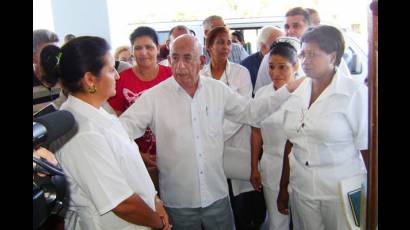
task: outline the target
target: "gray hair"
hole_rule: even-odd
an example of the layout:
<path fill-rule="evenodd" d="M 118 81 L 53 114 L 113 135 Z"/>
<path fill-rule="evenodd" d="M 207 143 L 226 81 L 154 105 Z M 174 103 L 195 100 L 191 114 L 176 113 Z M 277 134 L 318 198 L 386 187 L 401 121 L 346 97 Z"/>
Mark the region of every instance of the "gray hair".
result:
<path fill-rule="evenodd" d="M 169 33 L 169 37 L 171 37 L 171 36 L 175 29 L 176 30 L 186 30 L 188 34 L 189 32 L 190 34 L 190 30 L 187 26 L 183 25 L 179 25 L 175 26 L 171 29 Z"/>
<path fill-rule="evenodd" d="M 185 34 L 178 36 L 176 39 L 171 42 L 170 47 L 170 54 L 171 54 L 174 48 L 174 43 L 182 39 L 188 39 L 193 41 L 194 43 L 194 48 L 196 55 L 200 56 L 203 55 L 203 48 L 197 37 L 194 36 L 190 34 Z"/>
<path fill-rule="evenodd" d="M 260 34 L 258 37 L 256 47 L 257 45 L 257 50 L 260 51 L 262 46 L 262 44 L 266 44 L 267 41 L 272 34 L 272 33 L 276 32 L 280 32 L 284 34 L 284 31 L 277 27 L 271 26 L 267 25 L 269 26 L 264 26 L 261 30 Z"/>
<path fill-rule="evenodd" d="M 44 29 L 40 29 L 38 30 L 34 30 L 33 33 L 33 54 L 36 53 L 38 47 L 42 45 L 42 44 L 49 43 L 59 42 L 59 39 L 57 34 L 51 31 Z"/>
<path fill-rule="evenodd" d="M 202 23 L 204 30 L 210 30 L 212 27 L 212 21 L 217 20 L 222 20 L 223 22 L 223 18 L 220 16 L 216 15 L 212 15 L 212 16 L 207 17 Z"/>

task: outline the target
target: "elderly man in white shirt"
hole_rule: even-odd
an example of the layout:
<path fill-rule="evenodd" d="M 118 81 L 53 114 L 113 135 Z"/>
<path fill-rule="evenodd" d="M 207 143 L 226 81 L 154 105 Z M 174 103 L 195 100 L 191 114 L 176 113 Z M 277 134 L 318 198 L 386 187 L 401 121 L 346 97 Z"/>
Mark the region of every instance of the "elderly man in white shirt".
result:
<path fill-rule="evenodd" d="M 223 118 L 238 122 L 252 124 L 263 119 L 273 112 L 286 100 L 302 81 L 296 81 L 278 90 L 276 94 L 270 95 L 257 101 L 251 101 L 240 96 L 234 92 L 227 86 L 221 82 L 198 74 L 205 61 L 200 43 L 194 36 L 186 34 L 180 36 L 171 44 L 170 61 L 172 68 L 173 76 L 147 91 L 130 107 L 120 116 L 120 120 L 132 139 L 142 135 L 146 127 L 150 127 L 157 137 L 157 163 L 159 174 L 160 195 L 166 207 L 174 229 L 208 229 L 234 229 L 233 219 L 228 197 L 228 188 L 222 164 L 222 156 L 224 143 L 223 136 Z"/>

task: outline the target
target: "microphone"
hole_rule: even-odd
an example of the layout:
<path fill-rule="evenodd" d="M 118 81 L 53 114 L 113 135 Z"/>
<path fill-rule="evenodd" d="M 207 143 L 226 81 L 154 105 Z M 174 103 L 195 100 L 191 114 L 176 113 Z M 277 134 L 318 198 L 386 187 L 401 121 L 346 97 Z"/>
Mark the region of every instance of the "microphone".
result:
<path fill-rule="evenodd" d="M 62 136 L 72 130 L 76 123 L 74 118 L 72 114 L 68 111 L 64 110 L 59 110 L 61 111 L 52 112 L 34 119 L 33 124 L 33 149 L 43 144 L 48 145 Z"/>

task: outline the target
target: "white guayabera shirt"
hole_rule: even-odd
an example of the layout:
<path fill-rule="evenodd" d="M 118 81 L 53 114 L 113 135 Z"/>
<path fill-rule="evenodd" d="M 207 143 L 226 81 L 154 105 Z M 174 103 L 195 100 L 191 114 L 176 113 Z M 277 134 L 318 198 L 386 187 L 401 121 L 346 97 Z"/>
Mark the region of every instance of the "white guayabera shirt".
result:
<path fill-rule="evenodd" d="M 223 118 L 242 123 L 253 124 L 263 119 L 277 109 L 291 95 L 285 86 L 273 95 L 257 100 L 251 100 L 242 97 L 221 82 L 208 77 L 200 76 L 197 90 L 192 98 L 172 77 L 148 90 L 130 107 L 120 116 L 120 120 L 133 140 L 143 134 L 147 126 L 151 128 L 157 139 L 157 164 L 159 172 L 159 182 L 161 197 L 166 206 L 176 208 L 187 208 L 206 207 L 218 200 L 228 196 L 228 190 L 222 164 L 224 139 L 223 134 Z"/>

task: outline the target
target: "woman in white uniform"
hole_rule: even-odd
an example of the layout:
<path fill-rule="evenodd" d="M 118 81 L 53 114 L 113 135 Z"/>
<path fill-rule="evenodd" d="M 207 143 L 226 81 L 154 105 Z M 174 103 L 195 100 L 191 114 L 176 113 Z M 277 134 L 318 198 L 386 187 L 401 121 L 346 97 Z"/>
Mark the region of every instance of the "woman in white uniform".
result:
<path fill-rule="evenodd" d="M 69 185 L 70 195 L 70 203 L 65 222 L 65 229 L 81 229 L 85 230 L 116 229 L 126 230 L 158 228 L 169 229 L 168 217 L 161 202 L 157 196 L 154 186 L 138 151 L 138 146 L 129 137 L 116 116 L 109 114 L 102 108 L 102 104 L 110 97 L 115 95 L 115 81 L 119 76 L 115 68 L 109 45 L 104 39 L 97 37 L 78 37 L 65 44 L 61 49 L 55 46 L 46 46 L 41 53 L 41 65 L 49 76 L 61 80 L 63 86 L 70 94 L 61 109 L 72 113 L 78 125 L 78 133 L 63 146 L 57 153 L 57 158 L 62 166 Z"/>
<path fill-rule="evenodd" d="M 227 85 L 235 92 L 249 99 L 252 99 L 252 85 L 249 72 L 245 67 L 238 64 L 229 62 L 228 58 L 231 48 L 231 39 L 229 31 L 226 27 L 222 26 L 213 28 L 207 36 L 206 45 L 207 50 L 210 55 L 210 62 L 200 71 L 200 75 L 211 77 L 222 82 Z M 253 191 L 253 188 L 248 179 L 250 175 L 250 155 L 251 149 L 250 144 L 251 128 L 249 125 L 245 125 L 232 122 L 225 119 L 223 127 L 224 135 L 224 167 L 226 176 L 230 178 L 234 199 L 233 203 L 241 203 L 237 205 L 243 207 L 247 201 L 238 197 L 239 194 Z M 238 208 L 233 208 L 235 219 L 237 229 L 249 229 L 252 221 L 251 218 L 252 211 Z M 264 216 L 260 222 L 263 222 Z M 236 207 L 234 204 L 231 206 Z"/>
<path fill-rule="evenodd" d="M 368 96 L 366 86 L 344 76 L 338 69 L 344 50 L 344 40 L 340 31 L 331 26 L 322 25 L 308 30 L 301 39 L 302 45 L 301 55 L 302 67 L 307 77 L 283 106 L 285 111 L 283 119 L 285 133 L 288 138 L 287 147 L 293 146 L 290 153 L 285 152 L 278 201 L 278 208 L 281 213 L 288 214 L 288 201 L 289 199 L 295 229 L 308 229 L 315 230 L 328 229 L 337 230 L 350 229 L 344 212 L 341 194 L 339 188 L 341 181 L 358 176 L 364 177 L 366 170 L 363 158 L 367 160 L 368 130 Z"/>
<path fill-rule="evenodd" d="M 279 192 L 279 187 L 280 177 L 282 170 L 282 162 L 285 144 L 287 139 L 283 129 L 283 109 L 280 109 L 261 122 L 259 128 L 252 128 L 252 149 L 251 176 L 250 180 L 255 190 L 261 191 L 263 186 L 263 191 L 268 212 L 269 226 L 269 230 L 289 230 L 290 219 L 288 215 L 280 214 L 277 208 L 276 202 Z M 287 42 L 273 42 L 269 55 L 270 56 L 269 67 L 269 72 L 272 82 L 257 91 L 255 98 L 262 97 L 271 94 L 272 87 L 276 90 L 294 79 L 299 67 L 297 51 L 301 43 L 295 44 L 298 48 Z M 263 154 L 260 163 L 260 170 L 259 172 L 258 163 L 260 156 L 262 144 L 263 144 Z"/>

